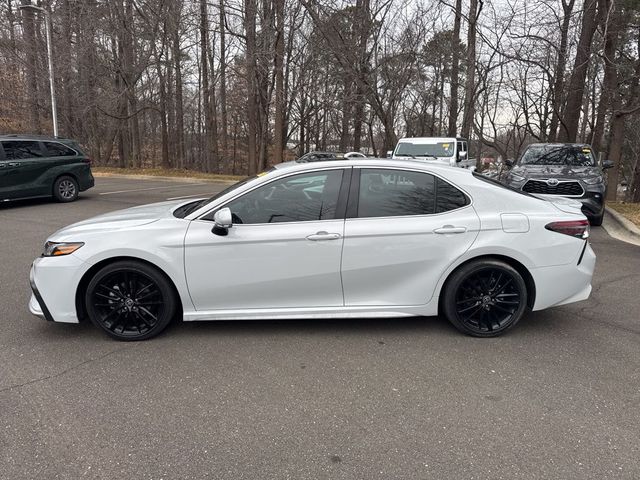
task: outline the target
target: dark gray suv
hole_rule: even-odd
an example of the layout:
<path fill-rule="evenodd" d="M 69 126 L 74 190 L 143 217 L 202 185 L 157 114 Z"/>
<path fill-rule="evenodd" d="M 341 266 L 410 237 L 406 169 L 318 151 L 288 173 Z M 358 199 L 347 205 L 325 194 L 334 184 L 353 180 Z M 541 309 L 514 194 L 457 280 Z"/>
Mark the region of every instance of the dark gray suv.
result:
<path fill-rule="evenodd" d="M 587 216 L 592 225 L 601 225 L 603 219 L 605 202 L 606 180 L 603 174 L 603 170 L 612 167 L 613 163 L 606 160 L 601 167 L 597 165 L 596 159 L 590 146 L 586 144 L 530 144 L 516 162 L 507 161 L 507 166 L 511 168 L 503 174 L 501 180 L 510 187 L 533 194 L 554 195 L 572 198 L 581 201 L 583 213 Z"/>

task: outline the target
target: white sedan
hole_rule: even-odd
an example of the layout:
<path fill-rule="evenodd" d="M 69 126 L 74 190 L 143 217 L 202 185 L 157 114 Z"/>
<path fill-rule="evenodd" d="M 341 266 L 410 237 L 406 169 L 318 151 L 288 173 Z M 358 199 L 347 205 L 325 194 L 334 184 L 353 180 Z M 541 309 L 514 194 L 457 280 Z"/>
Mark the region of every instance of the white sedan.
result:
<path fill-rule="evenodd" d="M 567 199 L 547 200 L 514 191 L 470 171 L 409 160 L 349 159 L 309 163 L 286 163 L 241 182 L 208 199 L 152 204 L 103 215 L 66 227 L 50 237 L 32 267 L 30 311 L 51 321 L 73 323 L 88 319 L 117 340 L 142 340 L 159 334 L 175 317 L 188 321 L 202 320 L 432 316 L 442 314 L 463 333 L 483 337 L 499 335 L 515 325 L 526 312 L 587 299 L 596 258 L 588 242 L 589 223 L 580 212 L 580 203 Z"/>

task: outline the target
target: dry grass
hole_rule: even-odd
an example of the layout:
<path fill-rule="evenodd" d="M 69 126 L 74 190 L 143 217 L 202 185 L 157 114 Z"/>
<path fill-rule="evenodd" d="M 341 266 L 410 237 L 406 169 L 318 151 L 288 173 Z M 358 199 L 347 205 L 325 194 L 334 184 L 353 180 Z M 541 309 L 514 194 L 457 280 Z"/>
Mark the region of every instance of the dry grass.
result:
<path fill-rule="evenodd" d="M 636 225 L 640 227 L 640 203 L 609 202 L 607 202 L 607 206 L 615 210 L 631 221 Z"/>
<path fill-rule="evenodd" d="M 142 168 L 138 169 L 128 168 L 102 167 L 92 167 L 92 172 L 99 175 L 140 175 L 179 178 L 188 178 L 208 180 L 235 181 L 245 178 L 244 176 L 224 175 L 200 172 L 183 169 Z"/>

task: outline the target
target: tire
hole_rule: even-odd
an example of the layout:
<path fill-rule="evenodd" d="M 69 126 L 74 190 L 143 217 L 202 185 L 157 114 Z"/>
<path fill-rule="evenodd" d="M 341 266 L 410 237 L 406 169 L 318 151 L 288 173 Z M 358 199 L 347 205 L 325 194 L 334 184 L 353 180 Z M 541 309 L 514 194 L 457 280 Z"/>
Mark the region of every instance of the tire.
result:
<path fill-rule="evenodd" d="M 491 259 L 480 259 L 464 265 L 454 272 L 446 282 L 442 305 L 445 316 L 457 329 L 466 334 L 477 337 L 494 337 L 502 334 L 516 325 L 523 315 L 527 306 L 527 291 L 526 284 L 519 272 L 505 262 Z"/>
<path fill-rule="evenodd" d="M 78 198 L 79 192 L 79 187 L 77 181 L 73 177 L 65 175 L 57 178 L 54 183 L 53 188 L 53 197 L 59 202 L 66 203 L 74 201 Z"/>
<path fill-rule="evenodd" d="M 601 226 L 603 222 L 604 215 L 604 211 L 599 215 L 594 217 L 590 217 L 589 220 L 591 226 Z"/>
<path fill-rule="evenodd" d="M 147 264 L 136 261 L 117 261 L 102 268 L 95 274 L 88 284 L 85 295 L 85 303 L 87 315 L 93 324 L 100 328 L 113 338 L 123 341 L 135 341 L 149 339 L 161 333 L 171 321 L 176 311 L 176 298 L 173 287 L 165 275 Z"/>

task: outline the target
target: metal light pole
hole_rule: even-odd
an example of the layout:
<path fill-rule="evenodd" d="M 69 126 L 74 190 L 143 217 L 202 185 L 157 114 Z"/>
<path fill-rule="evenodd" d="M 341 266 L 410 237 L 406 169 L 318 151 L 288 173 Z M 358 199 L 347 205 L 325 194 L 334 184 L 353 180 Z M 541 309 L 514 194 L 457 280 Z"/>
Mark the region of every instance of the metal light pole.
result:
<path fill-rule="evenodd" d="M 58 131 L 57 110 L 54 79 L 52 46 L 51 31 L 51 22 L 50 13 L 44 8 L 33 5 L 20 5 L 18 9 L 31 9 L 39 12 L 44 13 L 47 50 L 49 77 L 51 102 L 53 129 L 54 137 L 58 137 Z"/>

